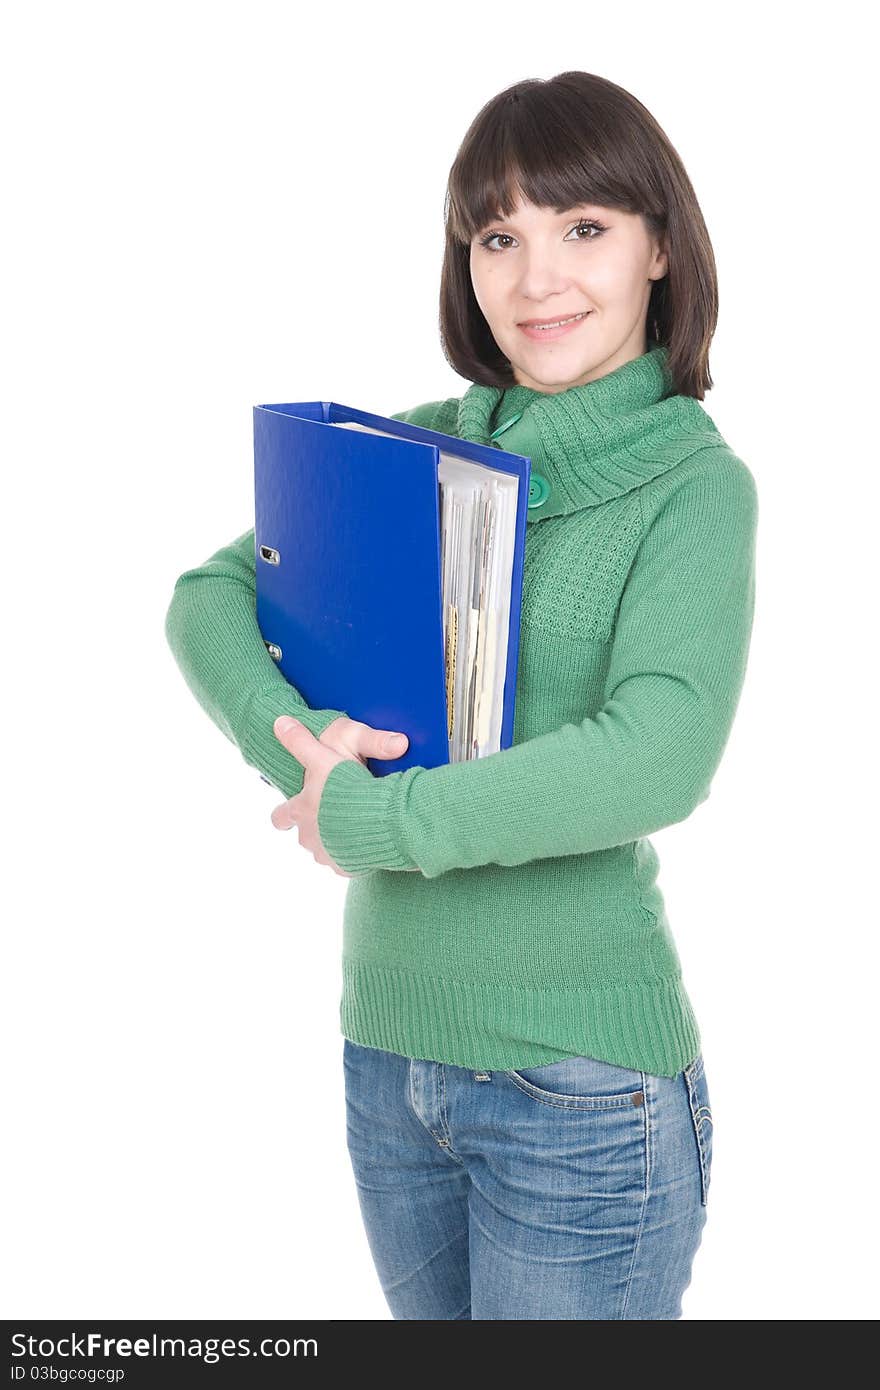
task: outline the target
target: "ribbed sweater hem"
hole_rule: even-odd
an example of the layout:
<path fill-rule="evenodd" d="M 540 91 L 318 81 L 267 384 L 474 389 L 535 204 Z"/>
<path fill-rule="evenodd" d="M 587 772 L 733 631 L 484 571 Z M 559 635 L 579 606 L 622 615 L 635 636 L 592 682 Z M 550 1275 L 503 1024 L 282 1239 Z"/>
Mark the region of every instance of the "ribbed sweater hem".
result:
<path fill-rule="evenodd" d="M 475 1069 L 502 1070 L 536 1066 L 573 1056 L 588 1056 L 624 1067 L 673 1078 L 701 1052 L 700 1032 L 681 975 L 625 986 L 570 990 L 530 989 L 445 978 L 366 963 L 342 956 L 343 989 L 340 1007 L 341 1032 L 353 1042 L 403 1055 Z M 546 1046 L 522 1040 L 540 1036 L 549 1040 Z"/>

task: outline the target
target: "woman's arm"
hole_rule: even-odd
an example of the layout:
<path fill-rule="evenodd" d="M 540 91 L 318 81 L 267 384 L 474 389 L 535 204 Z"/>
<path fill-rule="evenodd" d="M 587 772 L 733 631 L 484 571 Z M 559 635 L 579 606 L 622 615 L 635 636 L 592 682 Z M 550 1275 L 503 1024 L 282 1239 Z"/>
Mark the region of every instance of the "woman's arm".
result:
<path fill-rule="evenodd" d="M 197 701 L 223 734 L 239 748 L 245 760 L 289 798 L 302 790 L 304 768 L 276 739 L 272 726 L 279 715 L 288 714 L 300 720 L 316 737 L 345 710 L 310 708 L 299 691 L 288 682 L 267 651 L 256 617 L 255 537 L 253 527 L 196 567 L 178 577 L 165 618 L 165 635 L 178 666 Z M 429 402 L 390 417 L 430 428 L 448 402 Z"/>
<path fill-rule="evenodd" d="M 431 768 L 411 768 L 376 779 L 364 766 L 347 760 L 330 770 L 318 808 L 318 831 L 328 853 L 348 873 L 417 867 L 429 879 L 452 869 L 492 864 L 511 866 L 542 858 L 597 851 L 629 842 L 686 818 L 707 796 L 730 732 L 745 673 L 754 608 L 757 495 L 751 472 L 734 454 L 712 454 L 690 464 L 679 486 L 651 522 L 641 542 L 620 601 L 602 707 L 597 714 L 483 758 Z"/>
<path fill-rule="evenodd" d="M 303 766 L 281 746 L 273 731 L 274 720 L 281 714 L 290 714 L 305 724 L 316 737 L 345 711 L 330 709 L 311 710 L 298 690 L 288 682 L 267 651 L 256 617 L 255 545 L 253 528 L 223 547 L 201 565 L 183 573 L 176 582 L 165 620 L 166 639 L 185 679 L 197 701 L 226 737 L 238 746 L 245 760 L 289 797 L 302 790 Z"/>

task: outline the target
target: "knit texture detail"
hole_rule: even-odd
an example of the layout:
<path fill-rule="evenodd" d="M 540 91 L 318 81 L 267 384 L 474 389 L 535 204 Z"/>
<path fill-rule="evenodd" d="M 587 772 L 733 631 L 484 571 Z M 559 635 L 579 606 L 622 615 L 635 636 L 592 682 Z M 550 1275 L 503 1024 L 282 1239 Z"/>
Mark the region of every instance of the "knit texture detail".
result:
<path fill-rule="evenodd" d="M 640 495 L 634 491 L 600 509 L 586 509 L 570 517 L 550 518 L 543 525 L 526 528 L 526 559 L 530 580 L 524 589 L 521 617 L 522 624 L 544 630 L 545 634 L 580 641 L 603 641 L 611 636 L 617 603 L 643 527 Z"/>
<path fill-rule="evenodd" d="M 344 957 L 340 1019 L 342 1034 L 362 1044 L 411 1056 L 412 1038 L 420 1039 L 421 1055 L 476 1069 L 495 1070 L 540 1065 L 575 1055 L 589 1055 L 616 1065 L 672 1077 L 700 1052 L 701 1038 L 692 1007 L 679 972 L 662 980 L 586 990 L 581 986 L 547 990 L 445 976 L 439 978 Z"/>
<path fill-rule="evenodd" d="M 649 835 L 690 815 L 706 799 L 728 740 L 746 671 L 754 607 L 757 492 L 750 470 L 721 437 L 698 403 L 668 396 L 660 368 L 665 350 L 655 349 L 596 382 L 553 395 L 471 387 L 462 399 L 432 401 L 397 414 L 397 419 L 477 440 L 522 409 L 498 443 L 527 444 L 532 466 L 549 484 L 547 502 L 527 526 L 513 746 L 481 759 L 374 776 L 358 759 L 343 759 L 329 771 L 318 806 L 318 830 L 327 852 L 350 877 L 344 908 L 340 1023 L 345 1036 L 364 1045 L 474 1068 L 518 1068 L 582 1054 L 662 1075 L 675 1075 L 699 1053 L 700 1039 L 658 882 L 659 860 Z M 194 696 L 251 765 L 289 797 L 302 788 L 302 768 L 273 735 L 274 718 L 290 712 L 318 734 L 342 711 L 312 710 L 272 663 L 257 627 L 253 530 L 178 579 L 166 618 L 166 636 Z"/>
<path fill-rule="evenodd" d="M 679 463 L 687 450 L 723 442 L 709 414 L 693 398 L 670 394 L 666 346 L 659 345 L 595 381 L 557 393 L 544 393 L 519 385 L 505 390 L 473 383 L 461 399 L 458 412 L 458 437 L 528 455 L 551 489 L 546 500 L 527 514 L 530 521 L 566 514 L 595 505 L 637 487 Z M 523 415 L 496 441 L 491 440 L 491 431 L 521 411 Z"/>
<path fill-rule="evenodd" d="M 318 832 L 325 847 L 343 870 L 362 873 L 378 867 L 393 869 L 415 869 L 415 862 L 399 848 L 399 830 L 396 835 L 392 829 L 396 799 L 402 785 L 389 777 L 376 778 L 361 762 L 345 758 L 333 767 L 327 777 L 318 810 Z M 357 851 L 349 870 L 348 847 L 353 835 L 357 835 Z M 331 845 L 337 849 L 338 859 Z"/>

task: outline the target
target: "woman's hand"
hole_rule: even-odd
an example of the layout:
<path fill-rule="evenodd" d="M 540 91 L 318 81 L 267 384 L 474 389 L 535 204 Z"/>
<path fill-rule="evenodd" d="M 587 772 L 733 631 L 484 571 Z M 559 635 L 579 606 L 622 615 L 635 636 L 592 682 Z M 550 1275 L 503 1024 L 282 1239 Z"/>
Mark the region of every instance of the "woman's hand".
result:
<path fill-rule="evenodd" d="M 378 729 L 343 716 L 332 721 L 318 739 L 303 725 L 285 714 L 274 721 L 273 730 L 280 743 L 305 767 L 302 791 L 275 808 L 271 815 L 273 825 L 280 830 L 287 830 L 297 825 L 300 845 L 313 853 L 316 862 L 327 865 L 340 876 L 351 877 L 331 858 L 322 844 L 318 830 L 317 811 L 326 781 L 332 768 L 347 757 L 365 763 L 366 758 L 394 758 L 402 756 L 408 745 L 407 735 Z"/>

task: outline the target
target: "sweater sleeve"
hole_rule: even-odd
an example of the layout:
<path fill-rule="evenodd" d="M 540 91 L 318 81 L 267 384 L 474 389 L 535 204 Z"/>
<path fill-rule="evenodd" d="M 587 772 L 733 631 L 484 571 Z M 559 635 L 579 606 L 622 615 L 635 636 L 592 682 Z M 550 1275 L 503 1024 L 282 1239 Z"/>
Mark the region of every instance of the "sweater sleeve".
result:
<path fill-rule="evenodd" d="M 379 868 L 420 871 L 430 879 L 450 870 L 492 864 L 515 866 L 536 859 L 597 851 L 624 844 L 686 818 L 707 796 L 728 738 L 745 675 L 754 608 L 757 495 L 752 474 L 732 453 L 693 468 L 646 527 L 620 600 L 602 703 L 597 713 L 486 757 L 376 777 L 363 765 L 348 759 L 331 769 L 318 807 L 318 829 L 325 848 L 342 869 L 355 875 Z"/>
<path fill-rule="evenodd" d="M 286 713 L 300 720 L 316 737 L 345 710 L 310 708 L 301 693 L 285 677 L 267 651 L 256 617 L 255 534 L 253 527 L 196 567 L 182 573 L 176 581 L 163 626 L 169 647 L 194 697 L 223 734 L 238 747 L 245 761 L 288 798 L 302 791 L 304 768 L 275 736 L 273 726 L 278 716 Z M 430 427 L 447 402 L 428 402 L 390 417 Z"/>
<path fill-rule="evenodd" d="M 298 690 L 288 682 L 267 651 L 256 617 L 255 536 L 253 527 L 198 566 L 182 573 L 176 582 L 165 619 L 165 635 L 173 655 L 194 697 L 223 734 L 239 748 L 246 762 L 289 797 L 302 790 L 304 769 L 275 736 L 272 724 L 281 713 L 298 718 L 316 737 L 345 711 L 310 708 Z"/>

